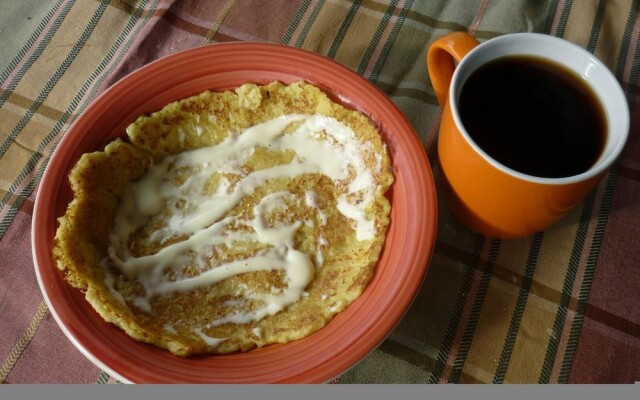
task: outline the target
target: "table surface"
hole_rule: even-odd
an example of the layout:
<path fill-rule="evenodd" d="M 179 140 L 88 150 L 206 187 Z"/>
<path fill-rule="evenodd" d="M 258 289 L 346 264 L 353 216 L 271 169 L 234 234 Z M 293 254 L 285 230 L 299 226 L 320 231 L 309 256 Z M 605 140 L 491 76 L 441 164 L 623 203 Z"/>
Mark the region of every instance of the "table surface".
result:
<path fill-rule="evenodd" d="M 627 96 L 632 116 L 630 137 L 622 156 L 587 199 L 545 232 L 519 240 L 496 240 L 474 233 L 458 223 L 440 201 L 437 240 L 425 281 L 409 311 L 386 340 L 358 364 L 335 380 L 341 383 L 625 383 L 640 381 L 640 111 L 638 74 L 640 66 L 640 2 L 631 0 L 589 1 L 528 0 L 498 1 L 480 0 L 388 1 L 310 0 L 131 1 L 28 1 L 4 2 L 0 22 L 0 346 L 0 383 L 113 383 L 117 381 L 86 359 L 63 334 L 45 304 L 35 277 L 30 242 L 32 212 L 39 181 L 55 146 L 85 107 L 100 93 L 130 72 L 160 57 L 202 44 L 235 41 L 261 41 L 300 47 L 332 58 L 354 70 L 385 92 L 409 118 L 426 150 L 439 188 L 440 176 L 435 148 L 440 113 L 425 67 L 426 51 L 433 40 L 451 31 L 468 31 L 482 41 L 507 33 L 533 31 L 564 38 L 592 52 L 614 72 Z"/>

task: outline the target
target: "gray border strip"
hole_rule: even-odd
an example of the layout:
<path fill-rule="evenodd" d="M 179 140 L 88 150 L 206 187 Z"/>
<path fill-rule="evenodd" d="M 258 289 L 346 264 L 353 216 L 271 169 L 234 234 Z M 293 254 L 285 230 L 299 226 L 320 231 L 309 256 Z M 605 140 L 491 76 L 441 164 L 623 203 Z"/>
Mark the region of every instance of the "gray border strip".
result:
<path fill-rule="evenodd" d="M 29 385 L 0 385 L 0 399 L 66 399 L 70 400 L 91 398 L 93 400 L 121 398 L 150 399 L 209 399 L 213 398 L 230 399 L 255 399 L 266 400 L 271 399 L 284 400 L 288 399 L 323 400 L 339 396 L 353 400 L 364 399 L 388 399 L 392 398 L 413 399 L 442 398 L 446 396 L 458 399 L 501 399 L 538 400 L 542 398 L 560 398 L 564 400 L 579 399 L 625 399 L 640 398 L 640 385 L 634 385 L 214 385 Z"/>

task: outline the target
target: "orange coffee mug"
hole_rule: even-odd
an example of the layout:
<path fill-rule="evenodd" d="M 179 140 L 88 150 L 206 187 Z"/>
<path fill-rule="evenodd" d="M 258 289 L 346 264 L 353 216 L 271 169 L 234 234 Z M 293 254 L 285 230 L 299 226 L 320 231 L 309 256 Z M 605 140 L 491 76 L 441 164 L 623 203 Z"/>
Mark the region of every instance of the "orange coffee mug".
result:
<path fill-rule="evenodd" d="M 629 129 L 629 111 L 628 104 L 619 83 L 607 67 L 587 51 L 563 39 L 536 33 L 513 33 L 494 38 L 481 44 L 467 33 L 455 32 L 438 39 L 430 46 L 427 57 L 427 65 L 432 85 L 442 110 L 437 149 L 443 184 L 443 194 L 451 212 L 468 227 L 487 236 L 504 239 L 524 237 L 546 229 L 586 197 L 618 157 L 626 142 Z M 462 121 L 460 99 L 465 83 L 482 67 L 495 60 L 502 60 L 512 56 L 549 60 L 551 65 L 569 71 L 586 83 L 601 106 L 604 136 L 603 142 L 591 166 L 567 176 L 551 177 L 522 172 L 497 160 L 474 139 Z M 482 94 L 490 106 L 496 93 L 491 88 Z M 504 118 L 503 110 L 491 110 L 489 120 Z M 515 129 L 508 135 L 517 135 L 521 130 Z M 493 135 L 492 129 L 488 129 L 485 135 Z"/>

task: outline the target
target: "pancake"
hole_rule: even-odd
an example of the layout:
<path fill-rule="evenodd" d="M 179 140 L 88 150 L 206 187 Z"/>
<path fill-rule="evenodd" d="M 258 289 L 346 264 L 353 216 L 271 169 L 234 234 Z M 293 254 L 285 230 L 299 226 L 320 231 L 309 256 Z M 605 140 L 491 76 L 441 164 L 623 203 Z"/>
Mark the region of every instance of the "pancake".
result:
<path fill-rule="evenodd" d="M 128 128 L 125 136 L 108 144 L 104 150 L 83 155 L 69 175 L 74 196 L 57 230 L 52 254 L 67 282 L 85 293 L 85 298 L 102 317 L 125 331 L 131 337 L 166 349 L 179 356 L 213 353 L 230 353 L 300 339 L 322 328 L 361 294 L 374 274 L 389 222 L 390 204 L 385 195 L 393 181 L 390 159 L 376 125 L 365 115 L 334 102 L 318 88 L 302 81 L 288 85 L 277 82 L 261 86 L 246 83 L 234 91 L 204 93 L 166 105 L 159 111 L 138 117 Z"/>

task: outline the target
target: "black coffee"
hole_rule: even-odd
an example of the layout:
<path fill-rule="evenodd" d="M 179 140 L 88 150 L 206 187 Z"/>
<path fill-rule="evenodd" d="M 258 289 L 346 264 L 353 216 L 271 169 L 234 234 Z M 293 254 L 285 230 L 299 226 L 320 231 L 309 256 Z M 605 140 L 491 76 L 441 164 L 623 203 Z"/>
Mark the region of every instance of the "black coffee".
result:
<path fill-rule="evenodd" d="M 463 125 L 474 141 L 487 153 L 498 162 L 519 172 L 540 177 L 555 178 L 571 176 L 585 172 L 593 165 L 603 150 L 606 140 L 606 118 L 602 106 L 590 87 L 577 75 L 556 63 L 529 56 L 509 56 L 491 62 L 482 66 L 470 76 L 463 86 L 459 98 L 459 109 Z"/>

